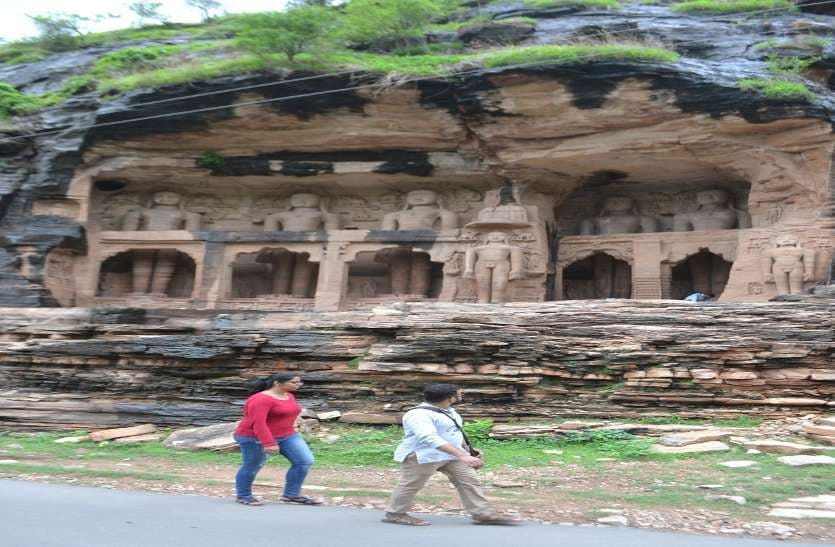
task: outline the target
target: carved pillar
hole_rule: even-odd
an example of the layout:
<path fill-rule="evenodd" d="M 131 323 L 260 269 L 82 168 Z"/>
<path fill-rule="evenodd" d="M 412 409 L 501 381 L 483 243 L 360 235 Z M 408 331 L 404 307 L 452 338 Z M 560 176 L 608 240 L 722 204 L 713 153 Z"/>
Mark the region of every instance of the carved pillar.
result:
<path fill-rule="evenodd" d="M 206 242 L 203 251 L 202 261 L 198 265 L 195 274 L 195 288 L 194 295 L 196 300 L 209 308 L 215 308 L 218 301 L 223 299 L 225 295 L 230 294 L 231 286 L 221 287 L 225 277 L 227 284 L 231 285 L 231 268 L 226 264 L 225 251 L 225 244 L 220 242 Z"/>
<path fill-rule="evenodd" d="M 411 253 L 411 292 L 426 297 L 429 293 L 431 282 L 431 260 L 429 254 L 417 252 L 419 253 Z"/>
<path fill-rule="evenodd" d="M 347 244 L 340 242 L 330 242 L 325 249 L 320 263 L 319 274 L 314 306 L 315 311 L 339 311 L 346 297 L 348 284 L 348 265 L 344 259 L 344 251 Z"/>
<path fill-rule="evenodd" d="M 654 241 L 634 241 L 633 246 L 633 261 L 632 270 L 633 284 L 632 299 L 663 299 L 662 282 L 662 272 L 661 268 L 662 258 L 661 241 Z"/>
<path fill-rule="evenodd" d="M 290 291 L 293 297 L 307 298 L 312 284 L 312 277 L 314 269 L 314 264 L 309 261 L 309 257 L 305 254 L 301 253 L 296 253 L 293 270 L 293 277 Z"/>

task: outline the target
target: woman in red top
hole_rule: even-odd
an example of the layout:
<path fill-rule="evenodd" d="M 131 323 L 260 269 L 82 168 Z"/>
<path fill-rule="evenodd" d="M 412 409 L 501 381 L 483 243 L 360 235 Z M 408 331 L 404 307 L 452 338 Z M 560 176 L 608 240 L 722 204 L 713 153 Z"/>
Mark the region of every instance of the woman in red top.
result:
<path fill-rule="evenodd" d="M 292 392 L 297 390 L 303 382 L 296 373 L 278 373 L 256 381 L 253 392 L 244 405 L 244 416 L 234 433 L 234 439 L 239 443 L 243 462 L 236 476 L 236 494 L 238 502 L 247 505 L 262 505 L 261 501 L 252 495 L 252 485 L 258 472 L 265 465 L 267 454 L 281 453 L 291 464 L 286 476 L 284 491 L 281 501 L 306 505 L 320 505 L 320 501 L 301 495 L 302 484 L 315 459 L 304 439 L 295 430 L 295 422 L 301 412 L 301 407 L 297 404 Z"/>

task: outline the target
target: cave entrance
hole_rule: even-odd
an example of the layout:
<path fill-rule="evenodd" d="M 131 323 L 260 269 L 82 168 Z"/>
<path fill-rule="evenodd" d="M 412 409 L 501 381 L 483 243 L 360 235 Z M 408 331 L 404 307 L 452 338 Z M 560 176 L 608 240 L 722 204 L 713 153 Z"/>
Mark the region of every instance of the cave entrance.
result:
<path fill-rule="evenodd" d="M 296 298 L 314 298 L 316 291 L 320 264 L 310 261 L 310 254 L 303 252 L 293 252 L 283 248 L 266 248 L 257 252 L 239 254 L 231 266 L 232 270 L 230 292 L 230 298 L 255 298 L 261 296 L 276 296 L 287 295 Z"/>
<path fill-rule="evenodd" d="M 432 262 L 428 253 L 412 251 L 410 248 L 398 247 L 384 249 L 374 252 L 360 252 L 349 265 L 348 280 L 348 296 L 352 299 L 374 298 L 388 295 L 397 296 L 407 296 L 436 299 L 440 294 L 443 281 L 443 263 Z"/>
<path fill-rule="evenodd" d="M 195 261 L 185 253 L 172 249 L 135 249 L 122 252 L 108 258 L 101 265 L 97 290 L 97 295 L 104 297 L 118 297 L 142 295 L 176 298 L 191 298 L 194 289 L 196 266 Z"/>
<path fill-rule="evenodd" d="M 565 300 L 619 298 L 632 298 L 632 281 L 631 266 L 626 262 L 612 257 L 603 253 L 596 253 L 591 256 L 568 265 L 563 271 L 563 294 Z"/>
<path fill-rule="evenodd" d="M 675 265 L 672 269 L 671 298 L 676 299 L 685 299 L 688 295 L 698 292 L 718 298 L 724 290 L 729 278 L 732 264 L 720 256 L 702 249 L 699 253 L 692 255 Z"/>

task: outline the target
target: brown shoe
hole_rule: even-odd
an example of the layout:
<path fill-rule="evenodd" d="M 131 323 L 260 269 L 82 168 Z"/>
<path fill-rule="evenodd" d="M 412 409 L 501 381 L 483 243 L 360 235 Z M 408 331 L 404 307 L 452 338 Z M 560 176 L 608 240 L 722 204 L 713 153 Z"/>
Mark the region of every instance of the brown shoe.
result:
<path fill-rule="evenodd" d="M 491 512 L 472 516 L 473 524 L 486 525 L 502 525 L 507 526 L 519 524 L 519 521 Z"/>
<path fill-rule="evenodd" d="M 419 519 L 408 514 L 386 513 L 381 522 L 387 523 L 404 525 L 415 526 L 428 526 L 432 524 L 425 520 Z"/>

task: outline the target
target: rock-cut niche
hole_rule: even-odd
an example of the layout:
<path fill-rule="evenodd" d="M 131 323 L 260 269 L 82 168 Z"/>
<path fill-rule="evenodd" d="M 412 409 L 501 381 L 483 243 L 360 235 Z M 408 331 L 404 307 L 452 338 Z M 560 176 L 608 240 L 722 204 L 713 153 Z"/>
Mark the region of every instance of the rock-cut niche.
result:
<path fill-rule="evenodd" d="M 572 300 L 581 299 L 632 298 L 632 274 L 630 265 L 626 262 L 615 258 L 605 253 L 596 253 L 588 257 L 574 262 L 565 268 L 563 275 L 563 290 L 564 298 Z"/>
<path fill-rule="evenodd" d="M 697 292 L 718 297 L 722 294 L 728 281 L 732 264 L 720 256 L 702 249 L 699 253 L 690 256 L 673 266 L 671 280 L 671 298 L 676 299 L 682 299 L 689 295 Z"/>
<path fill-rule="evenodd" d="M 287 296 L 295 298 L 313 298 L 316 292 L 319 269 L 319 264 L 311 261 L 309 253 L 293 252 L 283 248 L 266 248 L 254 253 L 240 253 L 232 265 L 232 276 L 230 292 L 230 298 L 253 298 L 267 296 Z"/>
<path fill-rule="evenodd" d="M 437 298 L 441 291 L 443 279 L 443 264 L 431 261 L 429 254 L 422 252 L 415 252 L 408 248 L 386 248 L 376 252 L 360 252 L 354 261 L 349 264 L 348 283 L 348 295 L 352 300 L 390 295 L 407 295 L 426 298 Z"/>
<path fill-rule="evenodd" d="M 108 258 L 101 264 L 97 294 L 104 297 L 118 297 L 130 295 L 144 295 L 175 298 L 189 298 L 193 294 L 196 266 L 194 260 L 186 254 L 172 249 L 135 249 L 123 252 Z"/>

